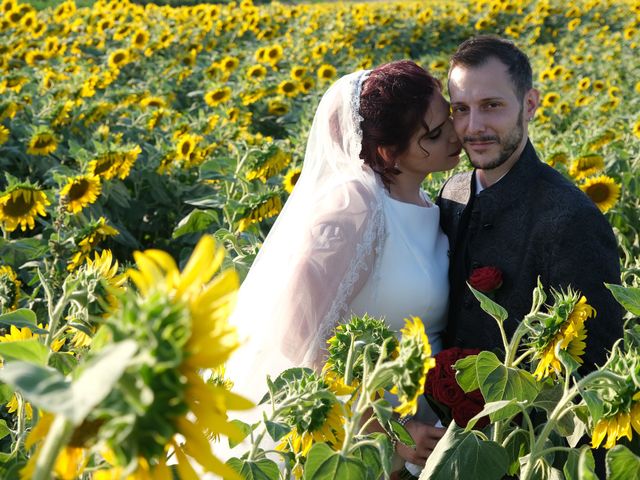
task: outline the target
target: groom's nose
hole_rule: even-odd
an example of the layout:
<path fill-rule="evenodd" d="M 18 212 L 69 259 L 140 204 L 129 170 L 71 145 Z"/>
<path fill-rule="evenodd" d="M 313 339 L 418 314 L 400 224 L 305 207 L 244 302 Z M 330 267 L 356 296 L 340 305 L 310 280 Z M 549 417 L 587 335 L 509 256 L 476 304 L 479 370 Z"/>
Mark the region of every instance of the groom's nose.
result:
<path fill-rule="evenodd" d="M 468 115 L 467 132 L 465 133 L 471 134 L 482 133 L 485 129 L 485 125 L 482 113 L 479 110 L 471 108 Z"/>

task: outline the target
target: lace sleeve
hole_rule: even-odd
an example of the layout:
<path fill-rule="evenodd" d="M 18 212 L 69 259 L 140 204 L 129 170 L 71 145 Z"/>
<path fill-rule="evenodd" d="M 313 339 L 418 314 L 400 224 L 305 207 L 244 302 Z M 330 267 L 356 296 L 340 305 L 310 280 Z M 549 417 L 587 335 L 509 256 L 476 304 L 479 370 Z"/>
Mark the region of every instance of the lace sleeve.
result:
<path fill-rule="evenodd" d="M 350 302 L 363 286 L 370 273 L 383 237 L 382 208 L 378 205 L 379 199 L 375 198 L 356 184 L 352 184 L 338 195 L 333 192 L 323 203 L 323 209 L 311 222 L 299 256 L 295 261 L 294 271 L 288 290 L 287 298 L 283 300 L 280 315 L 287 320 L 282 323 L 284 328 L 280 341 L 281 351 L 295 363 L 317 366 L 321 360 L 326 341 L 332 334 L 333 328 L 344 318 Z"/>

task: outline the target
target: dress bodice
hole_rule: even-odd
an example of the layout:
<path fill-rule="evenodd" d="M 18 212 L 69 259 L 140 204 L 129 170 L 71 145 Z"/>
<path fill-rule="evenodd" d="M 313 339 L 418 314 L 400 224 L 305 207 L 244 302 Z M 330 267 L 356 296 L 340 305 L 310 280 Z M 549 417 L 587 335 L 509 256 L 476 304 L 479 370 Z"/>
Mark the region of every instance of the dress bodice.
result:
<path fill-rule="evenodd" d="M 357 315 L 367 314 L 378 318 L 383 317 L 391 329 L 397 332 L 404 326 L 404 319 L 410 316 L 419 316 L 422 320 L 433 351 L 437 352 L 442 348 L 440 336 L 445 327 L 449 291 L 448 278 L 448 240 L 439 226 L 439 208 L 435 205 L 424 207 L 399 201 L 385 195 L 383 203 L 385 230 L 384 246 L 365 284 L 350 303 L 350 313 Z"/>

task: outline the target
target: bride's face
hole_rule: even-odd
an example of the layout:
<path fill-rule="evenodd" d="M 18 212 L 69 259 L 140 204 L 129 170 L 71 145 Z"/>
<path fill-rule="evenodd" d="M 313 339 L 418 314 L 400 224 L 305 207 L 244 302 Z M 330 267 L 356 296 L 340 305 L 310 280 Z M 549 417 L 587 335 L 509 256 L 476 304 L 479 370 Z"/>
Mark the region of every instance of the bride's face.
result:
<path fill-rule="evenodd" d="M 450 114 L 450 105 L 439 92 L 435 92 L 430 100 L 428 109 L 425 114 L 424 122 L 428 127 L 428 131 L 422 124 L 412 137 L 408 147 L 404 152 L 395 157 L 397 168 L 404 173 L 426 176 L 430 173 L 452 169 L 458 164 L 462 146 L 455 132 Z"/>

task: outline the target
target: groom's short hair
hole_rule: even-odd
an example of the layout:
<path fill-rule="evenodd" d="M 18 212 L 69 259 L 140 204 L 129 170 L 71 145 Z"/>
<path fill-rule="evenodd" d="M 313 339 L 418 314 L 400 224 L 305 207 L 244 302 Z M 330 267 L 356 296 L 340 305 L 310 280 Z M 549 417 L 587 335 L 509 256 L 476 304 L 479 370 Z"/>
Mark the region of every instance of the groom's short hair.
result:
<path fill-rule="evenodd" d="M 471 68 L 481 66 L 491 58 L 496 58 L 505 65 L 515 88 L 515 93 L 521 101 L 524 97 L 525 93 L 533 87 L 531 64 L 526 54 L 522 51 L 512 42 L 494 35 L 482 35 L 470 38 L 460 44 L 457 50 L 450 59 L 450 70 L 456 66 Z"/>

